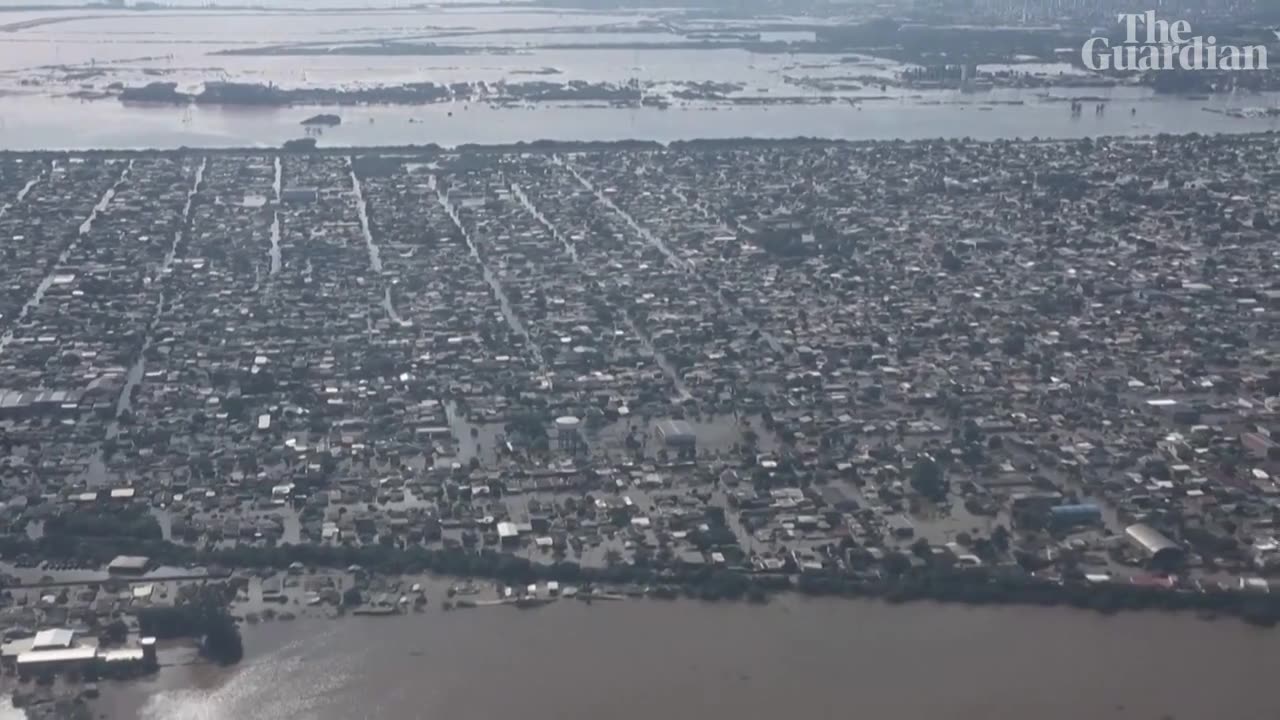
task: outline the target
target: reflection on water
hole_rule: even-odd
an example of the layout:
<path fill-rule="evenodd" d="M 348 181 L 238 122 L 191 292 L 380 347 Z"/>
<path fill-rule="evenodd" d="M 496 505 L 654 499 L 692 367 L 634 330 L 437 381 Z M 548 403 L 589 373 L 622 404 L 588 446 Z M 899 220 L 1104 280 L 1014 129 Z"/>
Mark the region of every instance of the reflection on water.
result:
<path fill-rule="evenodd" d="M 157 693 L 146 699 L 138 715 L 145 720 L 237 720 L 243 718 L 306 718 L 327 703 L 329 693 L 339 688 L 349 679 L 353 669 L 351 655 L 336 652 L 320 655 L 316 648 L 324 647 L 337 627 L 310 627 L 310 633 L 247 661 L 232 674 L 210 666 L 194 666 L 188 670 L 190 687 L 176 688 Z"/>
<path fill-rule="evenodd" d="M 250 657 L 239 669 L 167 668 L 157 680 L 106 686 L 101 709 L 114 719 L 175 720 L 195 719 L 328 720 L 425 718 L 554 720 L 602 717 L 618 720 L 662 718 L 811 718 L 866 717 L 881 720 L 983 720 L 1030 717 L 1039 720 L 1199 718 L 1275 719 L 1280 703 L 1270 691 L 1270 660 L 1280 648 L 1280 636 L 1233 621 L 1205 622 L 1186 615 L 1151 613 L 1110 617 L 1063 609 L 908 605 L 784 598 L 766 607 L 637 601 L 585 605 L 569 600 L 537 610 L 486 608 L 445 613 L 434 607 L 424 614 L 384 619 L 309 620 L 252 627 L 245 638 Z"/>

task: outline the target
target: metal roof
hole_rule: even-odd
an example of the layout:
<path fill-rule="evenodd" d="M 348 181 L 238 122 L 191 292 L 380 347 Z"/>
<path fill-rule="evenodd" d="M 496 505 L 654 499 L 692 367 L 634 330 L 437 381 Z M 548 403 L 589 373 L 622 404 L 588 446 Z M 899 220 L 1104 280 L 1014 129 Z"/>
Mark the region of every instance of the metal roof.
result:
<path fill-rule="evenodd" d="M 65 648 L 70 647 L 74 640 L 74 631 L 67 629 L 47 629 L 37 633 L 33 641 L 32 646 L 32 650 L 40 650 L 52 648 Z"/>
<path fill-rule="evenodd" d="M 687 421 L 681 420 L 664 420 L 657 423 L 657 430 L 665 440 L 682 439 L 693 439 L 696 437 L 691 426 Z"/>
<path fill-rule="evenodd" d="M 121 555 L 113 559 L 108 566 L 108 569 L 114 568 L 117 569 L 135 569 L 140 570 L 145 569 L 149 562 L 149 558 L 144 556 L 125 556 Z"/>
<path fill-rule="evenodd" d="M 1149 553 L 1153 555 L 1162 551 L 1166 552 L 1171 550 L 1180 552 L 1181 548 L 1174 542 L 1154 528 L 1148 525 L 1140 523 L 1128 526 L 1125 530 L 1126 535 L 1141 546 Z"/>
<path fill-rule="evenodd" d="M 120 662 L 142 662 L 145 658 L 145 651 L 141 648 L 119 648 L 101 652 L 101 659 L 105 662 L 109 663 Z"/>
<path fill-rule="evenodd" d="M 17 658 L 18 665 L 40 664 L 45 663 L 80 661 L 87 661 L 96 658 L 98 651 L 96 647 L 77 647 L 55 650 L 38 650 L 20 654 Z"/>

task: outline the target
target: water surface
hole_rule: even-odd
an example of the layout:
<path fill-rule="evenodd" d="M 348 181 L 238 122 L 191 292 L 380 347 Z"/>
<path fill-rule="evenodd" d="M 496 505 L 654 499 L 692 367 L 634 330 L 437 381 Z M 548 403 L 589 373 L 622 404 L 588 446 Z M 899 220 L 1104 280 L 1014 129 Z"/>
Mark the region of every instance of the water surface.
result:
<path fill-rule="evenodd" d="M 307 620 L 252 628 L 246 637 L 250 658 L 236 669 L 170 668 L 155 680 L 107 687 L 103 707 L 111 717 L 151 720 L 430 718 L 468 720 L 519 717 L 529 720 L 605 717 L 617 720 L 810 717 L 865 717 L 880 720 L 1145 718 L 1261 720 L 1280 717 L 1280 700 L 1271 691 L 1271 660 L 1280 648 L 1280 635 L 1231 620 L 1211 622 L 1157 612 L 1110 617 L 1063 609 L 883 604 L 793 597 L 763 607 L 638 601 L 584 605 L 569 601 L 537 610 L 486 608 L 445 613 L 433 606 L 425 614 L 386 619 Z"/>
<path fill-rule="evenodd" d="M 1208 102 L 1167 99 L 1117 101 L 1102 115 L 1072 117 L 1065 103 L 1035 102 L 1025 105 L 974 105 L 928 104 L 913 100 L 893 100 L 852 105 L 727 107 L 692 104 L 666 110 L 546 105 L 510 108 L 455 104 L 414 107 L 369 106 L 338 108 L 238 108 L 127 106 L 119 103 L 33 96 L 0 96 L 0 149 L 127 149 L 191 147 L 272 147 L 305 134 L 299 122 L 319 111 L 334 111 L 344 123 L 317 136 L 321 146 L 500 143 L 545 139 L 568 140 L 648 139 L 664 142 L 699 138 L 807 136 L 855 140 L 953 138 L 1070 138 L 1105 135 L 1147 135 L 1159 133 L 1229 133 L 1280 130 L 1280 118 L 1235 119 L 1202 111 L 1201 106 L 1231 107 L 1251 104 L 1245 98 L 1218 98 Z"/>

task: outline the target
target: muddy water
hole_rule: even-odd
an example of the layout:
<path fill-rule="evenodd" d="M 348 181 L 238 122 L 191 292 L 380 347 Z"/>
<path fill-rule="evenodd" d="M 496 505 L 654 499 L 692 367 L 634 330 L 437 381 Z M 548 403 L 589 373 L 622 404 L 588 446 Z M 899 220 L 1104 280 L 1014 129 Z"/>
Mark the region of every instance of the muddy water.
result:
<path fill-rule="evenodd" d="M 1270 661 L 1280 649 L 1280 632 L 1261 631 L 1233 621 L 1204 622 L 1187 616 L 1155 613 L 1105 617 L 1070 610 L 919 605 L 895 607 L 874 603 L 791 598 L 763 607 L 635 600 L 586 606 L 572 600 L 532 611 L 501 607 L 442 613 L 433 600 L 426 614 L 384 619 L 307 620 L 252 628 L 247 636 L 248 660 L 233 671 L 202 667 L 169 668 L 151 682 L 106 686 L 100 709 L 111 718 L 157 720 L 417 718 L 559 720 L 567 718 L 874 718 L 878 720 L 1148 718 L 1249 720 L 1280 717 L 1280 699 L 1272 691 Z"/>

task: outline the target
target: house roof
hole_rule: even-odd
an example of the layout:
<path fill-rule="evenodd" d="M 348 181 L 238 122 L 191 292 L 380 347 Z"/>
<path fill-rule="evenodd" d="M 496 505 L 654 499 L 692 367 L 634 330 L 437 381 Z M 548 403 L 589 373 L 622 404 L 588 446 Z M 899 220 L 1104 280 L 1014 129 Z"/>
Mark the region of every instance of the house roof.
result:
<path fill-rule="evenodd" d="M 67 629 L 46 629 L 37 633 L 33 641 L 32 646 L 32 650 L 41 650 L 57 648 L 67 648 L 71 646 L 74 640 L 74 631 Z"/>

